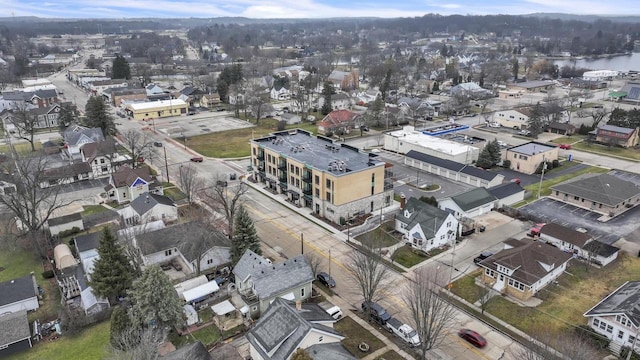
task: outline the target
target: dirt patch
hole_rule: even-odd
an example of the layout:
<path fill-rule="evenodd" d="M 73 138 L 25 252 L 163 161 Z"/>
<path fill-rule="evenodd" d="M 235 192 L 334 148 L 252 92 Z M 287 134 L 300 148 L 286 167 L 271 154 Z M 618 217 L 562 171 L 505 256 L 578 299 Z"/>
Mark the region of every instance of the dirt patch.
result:
<path fill-rule="evenodd" d="M 495 211 L 490 212 L 482 215 L 475 218 L 476 224 L 477 226 L 484 225 L 487 230 L 493 229 L 501 226 L 514 220 L 512 218 L 499 212 Z"/>

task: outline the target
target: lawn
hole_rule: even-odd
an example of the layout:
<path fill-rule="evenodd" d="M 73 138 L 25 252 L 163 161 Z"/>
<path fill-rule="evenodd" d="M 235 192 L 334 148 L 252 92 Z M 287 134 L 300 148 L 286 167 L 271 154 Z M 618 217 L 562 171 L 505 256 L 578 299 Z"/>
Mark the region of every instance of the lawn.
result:
<path fill-rule="evenodd" d="M 334 328 L 339 332 L 345 336 L 345 339 L 341 341 L 342 345 L 357 358 L 362 358 L 384 347 L 385 345 L 381 340 L 376 337 L 370 332 L 357 323 L 356 321 L 348 317 L 344 317 L 339 322 L 335 323 Z M 358 349 L 358 345 L 363 342 L 369 345 L 369 351 L 365 353 Z"/>
<path fill-rule="evenodd" d="M 556 177 L 552 179 L 543 180 L 541 188 L 540 196 L 546 196 L 551 194 L 551 187 L 565 181 L 587 173 L 604 173 L 610 171 L 604 168 L 591 166 L 586 168 L 585 168 L 578 171 Z M 534 195 L 531 201 L 535 200 L 540 185 L 539 183 L 536 183 L 525 186 L 526 191 L 531 191 Z"/>
<path fill-rule="evenodd" d="M 478 270 L 459 279 L 454 282 L 451 288 L 451 292 L 460 297 L 464 299 L 468 302 L 472 304 L 479 300 L 480 296 L 480 292 L 478 287 L 475 283 L 475 278 L 481 274 L 482 270 Z"/>
<path fill-rule="evenodd" d="M 174 188 L 167 188 L 163 189 L 164 195 L 168 197 L 174 201 L 178 201 L 186 198 L 186 195 L 176 187 L 172 187 Z"/>
<path fill-rule="evenodd" d="M 627 281 L 637 280 L 636 274 L 640 273 L 640 259 L 621 253 L 618 260 L 602 269 L 591 267 L 587 270 L 583 263 L 575 261 L 558 280 L 558 284 L 549 285 L 540 291 L 536 296 L 544 302 L 535 308 L 523 307 L 499 296 L 494 296 L 487 305 L 486 311 L 525 332 L 530 332 L 543 325 L 551 331 L 564 330 L 569 325 L 581 325 L 587 323 L 582 314 L 596 304 L 611 292 Z M 477 300 L 476 286 L 471 276 L 467 276 L 453 283 L 452 292 L 470 302 Z"/>
<path fill-rule="evenodd" d="M 216 326 L 212 324 L 212 325 L 206 327 L 198 330 L 190 334 L 196 339 L 200 341 L 206 346 L 211 344 L 218 340 L 221 336 L 220 330 Z"/>
<path fill-rule="evenodd" d="M 587 136 L 585 135 L 579 135 L 575 134 L 577 135 L 568 136 L 564 136 L 551 140 L 552 143 L 561 144 L 572 144 L 585 140 Z"/>
<path fill-rule="evenodd" d="M 404 358 L 396 352 L 392 350 L 389 350 L 382 355 L 376 358 L 376 360 L 404 360 Z"/>
<path fill-rule="evenodd" d="M 613 157 L 619 157 L 631 159 L 640 161 L 640 153 L 637 149 L 633 148 L 623 148 L 615 146 L 610 146 L 594 143 L 584 141 L 574 144 L 572 144 L 572 148 Z"/>
<path fill-rule="evenodd" d="M 444 251 L 444 250 L 438 248 L 431 250 L 428 254 L 422 251 L 416 250 L 411 247 L 411 246 L 407 245 L 398 248 L 394 253 L 392 257 L 394 261 L 408 268 L 418 264 L 423 261 L 428 259 Z"/>
<path fill-rule="evenodd" d="M 110 210 L 105 207 L 101 205 L 85 205 L 87 206 L 83 206 L 83 210 L 81 214 L 81 215 L 86 216 L 95 214 Z"/>
<path fill-rule="evenodd" d="M 63 335 L 58 339 L 54 341 L 48 341 L 36 342 L 33 348 L 8 358 L 10 360 L 42 360 L 40 359 L 55 360 L 80 359 L 87 360 L 99 360 L 105 358 L 108 348 L 110 332 L 110 322 L 106 321 L 83 330 L 79 335 L 72 337 L 68 337 Z"/>
<path fill-rule="evenodd" d="M 398 238 L 394 237 L 391 233 L 393 230 L 393 222 L 386 222 L 381 226 L 369 232 L 356 236 L 356 240 L 360 241 L 364 245 L 382 247 L 382 248 L 392 246 L 398 243 Z"/>
<path fill-rule="evenodd" d="M 207 157 L 226 158 L 232 158 L 245 157 L 250 155 L 250 148 L 249 141 L 253 138 L 263 137 L 273 132 L 277 131 L 277 120 L 273 119 L 262 119 L 259 125 L 253 127 L 238 129 L 196 136 L 189 138 L 188 145 L 190 148 Z M 301 123 L 303 124 L 287 125 L 287 129 L 301 128 L 315 133 L 316 129 L 316 125 L 309 123 Z"/>
<path fill-rule="evenodd" d="M 28 153 L 32 152 L 30 143 L 25 142 L 21 142 L 19 143 L 13 143 L 13 145 L 15 149 L 18 153 Z M 8 154 L 10 152 L 9 147 L 9 145 L 0 145 L 0 153 Z M 42 149 L 42 145 L 38 140 L 34 143 L 36 151 Z"/>

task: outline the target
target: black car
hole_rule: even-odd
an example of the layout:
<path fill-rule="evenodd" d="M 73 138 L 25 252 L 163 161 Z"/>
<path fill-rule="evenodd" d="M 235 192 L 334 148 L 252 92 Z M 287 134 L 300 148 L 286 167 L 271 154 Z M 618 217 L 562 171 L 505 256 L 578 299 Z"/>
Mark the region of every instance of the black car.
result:
<path fill-rule="evenodd" d="M 322 284 L 327 287 L 332 288 L 336 286 L 335 280 L 328 274 L 325 272 L 321 272 L 317 274 L 317 280 Z"/>
<path fill-rule="evenodd" d="M 155 142 L 152 144 L 156 147 L 161 147 L 164 145 L 160 142 Z"/>
<path fill-rule="evenodd" d="M 377 303 L 366 301 L 362 303 L 362 309 L 363 313 L 368 314 L 370 317 L 381 325 L 385 325 L 386 323 L 391 317 L 385 309 Z"/>
<path fill-rule="evenodd" d="M 493 253 L 489 251 L 483 251 L 482 253 L 473 259 L 474 263 L 477 264 L 480 262 L 493 255 Z"/>

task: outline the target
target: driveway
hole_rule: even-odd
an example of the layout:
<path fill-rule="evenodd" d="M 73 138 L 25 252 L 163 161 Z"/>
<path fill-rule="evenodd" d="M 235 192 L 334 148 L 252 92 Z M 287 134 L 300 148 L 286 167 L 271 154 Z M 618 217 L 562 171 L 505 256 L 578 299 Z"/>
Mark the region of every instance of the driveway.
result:
<path fill-rule="evenodd" d="M 573 229 L 582 228 L 587 229 L 588 233 L 592 235 L 603 243 L 612 244 L 617 241 L 623 236 L 629 241 L 636 243 L 640 243 L 640 238 L 637 231 L 640 227 L 640 224 L 637 219 L 640 214 L 640 207 L 636 207 L 604 223 L 597 220 L 602 215 L 555 200 L 548 198 L 544 198 L 540 200 L 527 205 L 519 209 L 520 213 L 524 216 L 537 222 L 556 223 Z"/>

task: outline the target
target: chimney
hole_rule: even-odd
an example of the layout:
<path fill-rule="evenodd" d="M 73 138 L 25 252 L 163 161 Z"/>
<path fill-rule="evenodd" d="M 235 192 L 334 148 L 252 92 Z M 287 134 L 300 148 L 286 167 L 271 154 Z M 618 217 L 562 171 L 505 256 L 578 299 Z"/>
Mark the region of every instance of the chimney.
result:
<path fill-rule="evenodd" d="M 297 302 L 296 300 L 296 309 L 299 311 L 303 310 L 301 308 L 302 302 L 298 300 Z"/>
<path fill-rule="evenodd" d="M 400 208 L 401 210 L 404 209 L 404 208 L 406 204 L 406 196 L 402 193 L 401 192 L 400 199 Z"/>

